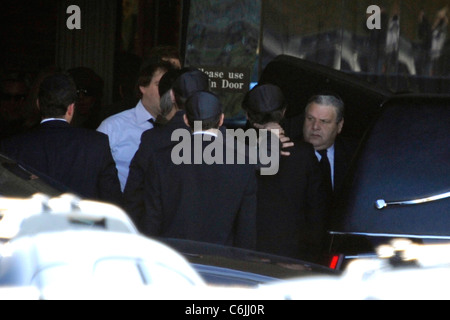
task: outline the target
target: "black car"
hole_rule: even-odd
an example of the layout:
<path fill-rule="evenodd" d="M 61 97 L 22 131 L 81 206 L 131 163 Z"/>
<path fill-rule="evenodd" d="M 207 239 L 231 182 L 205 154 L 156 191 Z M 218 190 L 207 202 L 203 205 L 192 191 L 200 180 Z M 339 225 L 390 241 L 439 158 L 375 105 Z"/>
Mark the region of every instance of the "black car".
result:
<path fill-rule="evenodd" d="M 333 93 L 340 96 L 345 104 L 345 123 L 341 135 L 354 139 L 360 140 L 373 122 L 379 111 L 381 105 L 393 95 L 393 93 L 370 83 L 361 80 L 353 75 L 342 72 L 316 63 L 286 55 L 282 55 L 277 57 L 267 65 L 262 74 L 259 83 L 271 83 L 280 87 L 287 100 L 287 107 L 283 127 L 289 137 L 294 139 L 302 136 L 304 109 L 309 99 L 314 95 L 325 92 Z"/>
<path fill-rule="evenodd" d="M 334 220 L 330 232 L 333 236 L 333 253 L 343 253 L 346 257 L 373 253 L 376 246 L 388 242 L 393 238 L 407 238 L 419 243 L 442 242 L 450 242 L 450 164 L 450 96 L 410 95 L 401 95 L 392 98 L 384 103 L 374 124 L 363 139 L 347 180 L 346 192 L 341 195 L 333 211 Z"/>
<path fill-rule="evenodd" d="M 269 63 L 262 75 L 260 82 L 276 84 L 282 89 L 288 101 L 287 118 L 284 125 L 288 136 L 295 138 L 302 135 L 303 111 L 308 99 L 315 94 L 326 91 L 335 93 L 343 99 L 346 107 L 344 128 L 341 134 L 358 140 L 359 144 L 349 172 L 343 193 L 339 195 L 331 214 L 329 251 L 325 252 L 323 263 L 337 269 L 346 267 L 344 262 L 350 258 L 373 254 L 376 247 L 398 237 L 405 237 L 421 243 L 450 241 L 450 163 L 450 96 L 394 93 L 377 87 L 352 75 L 304 60 L 288 56 L 279 56 Z"/>
<path fill-rule="evenodd" d="M 187 259 L 204 280 L 207 284 L 222 286 L 257 287 L 259 285 L 293 279 L 297 279 L 314 276 L 337 276 L 341 274 L 341 271 L 332 269 L 325 266 L 305 261 L 258 252 L 250 250 L 207 243 L 180 239 L 159 238 L 158 240 L 173 248 Z"/>
<path fill-rule="evenodd" d="M 196 270 L 204 279 L 207 283 L 217 285 L 253 287 L 263 283 L 296 277 L 319 274 L 338 274 L 338 272 L 322 266 L 286 258 L 273 256 L 246 250 L 184 240 L 174 239 L 158 239 L 167 244 L 185 256 Z M 31 168 L 26 168 L 9 158 L 0 154 L 0 197 L 22 198 L 27 199 L 38 193 L 50 197 L 58 197 L 71 191 L 64 186 L 46 176 L 35 171 Z M 22 229 L 31 224 L 31 229 L 34 233 L 36 229 L 31 220 L 50 219 L 52 225 L 40 226 L 46 230 L 66 230 L 65 216 L 38 216 L 29 218 L 31 222 L 26 225 L 22 223 Z M 89 223 L 85 218 L 83 225 Z M 27 232 L 23 229 L 22 233 Z M 79 221 L 70 221 L 77 223 Z"/>

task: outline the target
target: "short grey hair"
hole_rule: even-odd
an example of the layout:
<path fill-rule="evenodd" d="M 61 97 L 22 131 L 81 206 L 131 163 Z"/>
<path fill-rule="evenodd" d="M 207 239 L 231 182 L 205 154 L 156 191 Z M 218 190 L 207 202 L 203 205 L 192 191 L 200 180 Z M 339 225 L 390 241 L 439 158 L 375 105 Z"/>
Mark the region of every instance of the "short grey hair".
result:
<path fill-rule="evenodd" d="M 337 116 L 337 123 L 341 122 L 344 118 L 345 109 L 344 104 L 344 103 L 340 97 L 336 95 L 330 94 L 319 94 L 311 97 L 308 101 L 306 108 L 307 108 L 313 103 L 315 103 L 321 105 L 331 106 L 335 107 Z"/>
<path fill-rule="evenodd" d="M 161 116 L 165 117 L 171 112 L 174 107 L 174 102 L 172 99 L 171 94 L 171 90 L 169 90 L 163 94 L 160 98 L 160 104 Z"/>

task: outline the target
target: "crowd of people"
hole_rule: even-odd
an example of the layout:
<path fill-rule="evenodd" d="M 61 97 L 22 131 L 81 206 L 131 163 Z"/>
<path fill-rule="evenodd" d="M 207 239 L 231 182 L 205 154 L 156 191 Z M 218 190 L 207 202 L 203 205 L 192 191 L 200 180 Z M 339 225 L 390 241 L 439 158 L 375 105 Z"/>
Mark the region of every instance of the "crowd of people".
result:
<path fill-rule="evenodd" d="M 101 78 L 86 68 L 75 68 L 67 71 L 53 70 L 45 73 L 34 90 L 15 78 L 2 82 L 1 118 L 3 131 L 0 143 L 0 151 L 29 168 L 66 186 L 67 190 L 86 198 L 115 203 L 125 210 L 142 233 L 151 237 L 181 238 L 256 250 L 289 257 L 315 260 L 325 247 L 327 214 L 335 192 L 340 188 L 354 147 L 343 142 L 339 135 L 344 124 L 344 103 L 338 96 L 327 93 L 319 94 L 311 98 L 306 107 L 303 135 L 301 139 L 291 139 L 285 135 L 282 124 L 287 105 L 282 90 L 273 84 L 259 84 L 248 92 L 241 105 L 248 118 L 246 130 L 254 130 L 263 144 L 252 145 L 250 141 L 232 135 L 232 150 L 222 137 L 231 135 L 223 125 L 224 109 L 218 97 L 210 91 L 208 76 L 196 68 L 182 67 L 179 57 L 173 51 L 155 54 L 153 58 L 144 62 L 136 78 L 136 102 L 134 106 L 120 107 L 103 118 L 100 105 L 103 85 Z M 265 164 L 258 158 L 254 163 L 248 156 L 252 148 L 264 148 L 277 156 L 277 172 L 270 175 L 261 174 Z M 178 130 L 188 131 L 191 136 L 189 148 L 176 155 L 191 161 L 178 163 L 174 162 L 174 152 L 177 142 L 173 135 Z M 198 163 L 196 157 L 211 150 L 214 157 L 226 155 L 227 159 L 237 159 L 244 149 L 244 161 Z M 33 116 L 26 119 L 18 115 L 29 95 L 33 98 L 29 108 Z M 6 93 L 6 86 L 16 89 L 15 93 Z"/>

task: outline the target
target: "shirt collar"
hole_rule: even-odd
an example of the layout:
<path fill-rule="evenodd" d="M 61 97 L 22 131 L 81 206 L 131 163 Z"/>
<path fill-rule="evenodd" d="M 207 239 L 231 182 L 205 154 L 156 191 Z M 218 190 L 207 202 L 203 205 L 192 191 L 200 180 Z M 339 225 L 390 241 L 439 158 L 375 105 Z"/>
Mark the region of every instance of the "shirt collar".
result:
<path fill-rule="evenodd" d="M 62 118 L 47 118 L 43 119 L 40 123 L 42 124 L 46 122 L 53 121 L 63 121 L 68 123 L 68 121 L 66 119 Z"/>
<path fill-rule="evenodd" d="M 192 134 L 194 135 L 201 134 L 210 135 L 215 137 L 219 136 L 216 133 L 208 131 L 197 131 Z"/>
<path fill-rule="evenodd" d="M 140 100 L 135 109 L 136 122 L 139 124 L 142 124 L 152 119 L 156 120 L 155 119 L 145 108 L 141 100 Z"/>
<path fill-rule="evenodd" d="M 328 148 L 327 149 L 327 157 L 329 158 L 329 162 L 330 161 L 334 160 L 334 152 L 335 148 L 334 144 Z M 317 157 L 320 162 L 321 157 L 318 151 L 315 151 Z"/>

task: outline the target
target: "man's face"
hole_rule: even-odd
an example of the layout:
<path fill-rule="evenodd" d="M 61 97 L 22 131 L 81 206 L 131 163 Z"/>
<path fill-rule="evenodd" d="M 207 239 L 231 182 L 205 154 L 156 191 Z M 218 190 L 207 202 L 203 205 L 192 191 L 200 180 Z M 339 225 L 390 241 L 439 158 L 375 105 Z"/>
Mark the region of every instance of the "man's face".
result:
<path fill-rule="evenodd" d="M 80 115 L 87 116 L 90 114 L 96 102 L 96 98 L 93 93 L 86 89 L 80 88 L 81 89 L 77 89 L 78 97 L 76 104 L 76 108 Z"/>
<path fill-rule="evenodd" d="M 23 111 L 22 108 L 27 94 L 27 90 L 26 85 L 22 83 L 17 81 L 7 81 L 2 84 L 1 88 L 0 97 L 0 111 L 1 115 L 4 119 L 8 121 L 18 119 L 21 115 Z"/>
<path fill-rule="evenodd" d="M 145 107 L 155 118 L 160 112 L 160 106 L 159 108 L 160 98 L 158 89 L 160 80 L 166 71 L 164 70 L 158 69 L 155 73 L 149 85 L 145 87 L 141 86 L 140 90 L 142 94 L 142 102 Z"/>
<path fill-rule="evenodd" d="M 337 123 L 337 113 L 335 107 L 324 105 L 313 103 L 307 107 L 305 111 L 305 120 L 303 128 L 303 133 L 305 141 L 311 143 L 316 150 L 323 150 L 333 145 L 337 135 L 341 132 L 343 126 L 344 120 Z"/>

